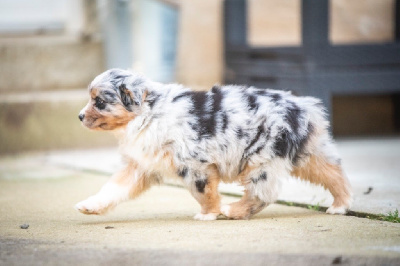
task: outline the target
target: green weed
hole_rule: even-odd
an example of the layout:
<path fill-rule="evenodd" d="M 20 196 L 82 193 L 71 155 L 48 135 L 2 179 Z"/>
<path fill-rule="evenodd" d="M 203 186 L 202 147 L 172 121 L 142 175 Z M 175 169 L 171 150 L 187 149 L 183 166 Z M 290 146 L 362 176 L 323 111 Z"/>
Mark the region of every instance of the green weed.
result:
<path fill-rule="evenodd" d="M 320 211 L 321 207 L 319 205 L 320 203 L 315 204 L 317 205 L 308 205 L 307 208 L 311 210 L 318 211 Z"/>
<path fill-rule="evenodd" d="M 392 212 L 390 211 L 387 215 L 383 215 L 381 216 L 381 220 L 390 222 L 395 223 L 400 223 L 400 221 L 399 212 L 397 208 L 396 210 Z"/>

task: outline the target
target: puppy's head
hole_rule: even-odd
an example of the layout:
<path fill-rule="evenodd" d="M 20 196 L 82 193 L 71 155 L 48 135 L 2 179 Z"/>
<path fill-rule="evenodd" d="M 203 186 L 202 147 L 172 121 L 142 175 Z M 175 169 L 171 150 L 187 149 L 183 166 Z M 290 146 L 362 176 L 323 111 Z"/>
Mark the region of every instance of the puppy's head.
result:
<path fill-rule="evenodd" d="M 140 75 L 127 71 L 119 69 L 111 69 L 101 74 L 94 79 L 89 86 L 89 92 L 90 98 L 88 104 L 80 111 L 79 118 L 83 124 L 90 129 L 99 130 L 112 130 L 125 127 L 128 123 L 141 113 L 141 107 L 146 95 L 146 79 Z"/>

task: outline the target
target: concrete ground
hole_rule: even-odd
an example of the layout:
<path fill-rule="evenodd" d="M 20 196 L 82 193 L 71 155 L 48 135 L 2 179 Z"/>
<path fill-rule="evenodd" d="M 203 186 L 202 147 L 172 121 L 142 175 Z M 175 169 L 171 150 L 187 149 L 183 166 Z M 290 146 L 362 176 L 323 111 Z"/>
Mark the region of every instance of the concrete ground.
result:
<path fill-rule="evenodd" d="M 106 173 L 118 167 L 118 158 L 106 160 L 112 152 L 107 150 L 29 154 L 21 156 L 0 157 L 0 265 L 107 265 L 111 264 L 152 265 L 327 265 L 335 264 L 354 265 L 400 265 L 400 224 L 347 216 L 334 216 L 304 208 L 273 204 L 248 221 L 227 220 L 222 217 L 215 221 L 196 221 L 191 218 L 200 208 L 188 191 L 179 187 L 167 185 L 155 187 L 136 200 L 124 203 L 106 216 L 84 216 L 73 209 L 74 204 L 97 192 L 108 177 Z M 343 163 L 350 174 L 355 169 L 370 168 L 369 172 L 358 172 L 359 177 L 350 179 L 355 187 L 356 205 L 369 205 L 377 198 L 375 206 L 385 206 L 384 195 L 391 202 L 399 203 L 398 172 L 391 172 L 387 169 L 396 170 L 398 166 L 392 163 L 397 155 L 394 148 L 400 141 L 392 140 L 362 140 L 339 142 L 339 149 L 345 158 L 356 157 L 367 165 L 357 168 L 357 160 Z M 366 185 L 374 188 L 366 195 L 361 182 L 353 182 L 363 175 L 367 177 Z M 381 161 L 377 156 L 375 167 L 367 157 L 380 154 L 385 155 Z M 238 197 L 224 196 L 223 202 L 237 201 Z M 30 225 L 26 230 L 19 227 L 23 224 Z M 221 189 L 236 191 L 235 188 L 226 187 Z M 312 188 L 306 188 L 308 192 L 314 193 Z M 378 180 L 373 180 L 374 170 Z M 392 183 L 385 186 L 385 180 Z M 382 164 L 386 160 L 390 165 Z M 371 154 L 369 148 L 376 152 Z"/>

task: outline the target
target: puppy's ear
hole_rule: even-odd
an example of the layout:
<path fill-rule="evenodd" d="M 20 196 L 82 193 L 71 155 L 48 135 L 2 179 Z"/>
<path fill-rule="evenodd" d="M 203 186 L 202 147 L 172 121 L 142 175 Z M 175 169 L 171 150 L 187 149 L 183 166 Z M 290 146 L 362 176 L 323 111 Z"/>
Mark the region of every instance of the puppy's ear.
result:
<path fill-rule="evenodd" d="M 119 87 L 119 91 L 121 96 L 121 100 L 124 105 L 128 108 L 130 108 L 134 105 L 140 106 L 141 103 L 140 98 L 137 94 L 136 96 L 132 91 L 127 88 L 125 84 L 121 84 Z"/>

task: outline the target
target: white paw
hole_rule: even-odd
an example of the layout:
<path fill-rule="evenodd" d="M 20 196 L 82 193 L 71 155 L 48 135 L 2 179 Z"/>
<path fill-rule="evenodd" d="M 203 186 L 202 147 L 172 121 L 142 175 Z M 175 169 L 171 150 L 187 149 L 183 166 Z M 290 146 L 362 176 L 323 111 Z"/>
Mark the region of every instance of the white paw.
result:
<path fill-rule="evenodd" d="M 75 205 L 75 209 L 85 214 L 93 214 L 100 215 L 104 214 L 112 207 L 111 204 L 102 202 L 99 198 L 95 196 L 92 196 L 87 199 L 83 201 L 82 201 Z"/>
<path fill-rule="evenodd" d="M 334 207 L 332 206 L 327 209 L 326 213 L 331 214 L 346 214 L 347 212 L 347 208 L 342 206 L 340 207 Z"/>
<path fill-rule="evenodd" d="M 229 217 L 230 217 L 230 212 L 231 206 L 229 205 L 223 205 L 220 209 L 221 213 L 226 216 Z"/>
<path fill-rule="evenodd" d="M 212 213 L 205 214 L 199 213 L 195 215 L 194 218 L 196 220 L 209 221 L 218 219 L 217 218 L 218 214 Z"/>

